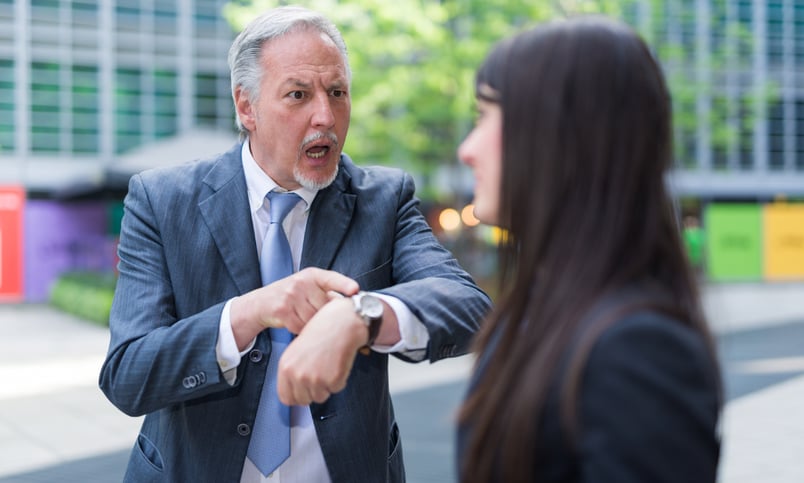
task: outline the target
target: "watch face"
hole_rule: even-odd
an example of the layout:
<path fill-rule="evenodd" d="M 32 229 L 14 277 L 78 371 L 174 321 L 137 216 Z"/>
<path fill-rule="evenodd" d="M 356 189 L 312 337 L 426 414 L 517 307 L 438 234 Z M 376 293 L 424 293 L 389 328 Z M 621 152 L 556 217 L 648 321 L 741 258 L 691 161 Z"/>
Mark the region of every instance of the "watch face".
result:
<path fill-rule="evenodd" d="M 361 300 L 361 305 L 362 311 L 364 315 L 370 318 L 378 318 L 382 317 L 383 313 L 383 306 L 379 298 L 369 295 L 364 295 Z"/>

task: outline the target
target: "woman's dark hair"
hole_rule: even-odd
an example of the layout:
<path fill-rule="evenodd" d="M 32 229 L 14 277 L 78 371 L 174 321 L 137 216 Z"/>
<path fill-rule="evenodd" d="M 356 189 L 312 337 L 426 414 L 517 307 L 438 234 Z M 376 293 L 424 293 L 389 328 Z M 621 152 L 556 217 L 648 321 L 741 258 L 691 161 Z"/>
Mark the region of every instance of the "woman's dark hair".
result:
<path fill-rule="evenodd" d="M 674 209 L 663 179 L 672 162 L 671 101 L 662 71 L 647 46 L 631 28 L 614 20 L 593 16 L 548 23 L 505 40 L 493 49 L 477 74 L 478 97 L 502 106 L 502 174 L 498 222 L 506 230 L 500 248 L 500 296 L 474 344 L 484 367 L 459 415 L 460 423 L 471 428 L 460 470 L 462 482 L 535 481 L 534 462 L 540 450 L 537 446 L 539 424 L 555 374 L 583 318 L 594 303 L 613 290 L 648 280 L 662 286 L 680 315 L 678 320 L 704 335 L 714 358 L 714 347 L 704 320 L 694 277 L 684 255 Z M 484 359 L 484 351 L 493 347 L 494 355 Z M 562 400 L 562 407 L 575 402 Z"/>

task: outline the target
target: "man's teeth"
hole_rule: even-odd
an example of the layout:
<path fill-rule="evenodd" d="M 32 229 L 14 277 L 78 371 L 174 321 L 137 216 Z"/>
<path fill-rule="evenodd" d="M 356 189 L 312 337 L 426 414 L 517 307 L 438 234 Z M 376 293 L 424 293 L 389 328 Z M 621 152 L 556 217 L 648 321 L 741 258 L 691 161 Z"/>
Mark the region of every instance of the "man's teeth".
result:
<path fill-rule="evenodd" d="M 325 156 L 328 150 L 327 149 L 323 149 L 317 152 L 307 151 L 307 155 L 313 159 L 317 159 L 321 158 Z"/>

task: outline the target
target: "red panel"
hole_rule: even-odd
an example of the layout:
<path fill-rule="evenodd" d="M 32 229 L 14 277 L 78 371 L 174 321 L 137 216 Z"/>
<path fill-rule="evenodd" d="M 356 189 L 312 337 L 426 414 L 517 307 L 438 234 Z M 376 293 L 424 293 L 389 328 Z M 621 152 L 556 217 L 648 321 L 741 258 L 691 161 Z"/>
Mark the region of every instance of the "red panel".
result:
<path fill-rule="evenodd" d="M 22 301 L 23 295 L 23 214 L 25 202 L 25 189 L 20 186 L 0 186 L 0 301 Z"/>

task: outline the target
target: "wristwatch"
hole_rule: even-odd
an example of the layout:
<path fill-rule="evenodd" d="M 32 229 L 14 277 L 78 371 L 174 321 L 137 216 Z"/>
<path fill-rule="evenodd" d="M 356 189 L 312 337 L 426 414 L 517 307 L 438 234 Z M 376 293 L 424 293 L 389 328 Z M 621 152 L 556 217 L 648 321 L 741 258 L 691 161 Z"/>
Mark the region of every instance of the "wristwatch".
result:
<path fill-rule="evenodd" d="M 384 308 L 381 300 L 377 297 L 366 292 L 361 291 L 351 297 L 355 307 L 355 311 L 362 319 L 366 325 L 369 334 L 367 342 L 359 351 L 366 356 L 377 337 L 382 323 L 382 319 Z"/>

